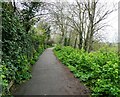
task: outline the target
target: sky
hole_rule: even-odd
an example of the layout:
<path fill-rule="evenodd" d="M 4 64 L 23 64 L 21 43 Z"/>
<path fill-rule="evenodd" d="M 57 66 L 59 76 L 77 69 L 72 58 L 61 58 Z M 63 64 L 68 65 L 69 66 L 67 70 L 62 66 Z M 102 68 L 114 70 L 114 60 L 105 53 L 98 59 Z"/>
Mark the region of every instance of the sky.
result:
<path fill-rule="evenodd" d="M 118 10 L 110 14 L 106 20 L 106 21 L 109 26 L 110 27 L 106 27 L 103 32 L 101 32 L 104 38 L 104 41 L 107 42 L 117 42 L 118 40 Z M 113 6 L 113 3 L 116 7 L 117 9 L 118 7 L 118 3 L 120 0 L 99 0 L 100 2 L 104 4 L 106 2 L 108 4 L 108 8 L 112 6 Z M 53 2 L 58 1 L 60 0 L 44 0 L 47 2 Z M 67 0 L 68 2 L 72 2 L 71 3 L 75 1 L 76 0 Z M 66 0 L 61 0 L 59 1 L 65 2 Z"/>
<path fill-rule="evenodd" d="M 110 42 L 114 42 L 118 41 L 118 10 L 109 15 L 107 19 L 108 23 L 110 26 L 111 27 L 106 28 L 106 31 L 105 29 L 106 33 L 105 36 L 108 41 Z M 115 3 L 115 4 L 117 7 L 118 9 L 118 4 L 119 0 L 106 0 L 106 3 L 107 1 L 110 5 L 114 3 Z M 104 0 L 100 0 L 102 1 Z"/>
<path fill-rule="evenodd" d="M 115 11 L 109 15 L 105 22 L 110 26 L 108 27 L 107 27 L 102 31 L 101 32 L 103 38 L 104 36 L 104 40 L 102 41 L 109 42 L 117 42 L 118 40 L 118 11 L 119 10 Z M 105 4 L 105 1 L 108 5 L 108 9 L 112 7 L 113 5 L 113 3 L 116 7 L 117 9 L 118 7 L 118 3 L 120 0 L 99 0 L 101 4 L 102 3 Z M 54 2 L 59 1 L 63 2 L 67 1 L 73 3 L 71 2 L 75 2 L 75 0 L 44 0 L 42 1 L 49 2 Z M 22 1 L 24 0 L 19 0 Z M 36 0 L 38 1 L 40 0 Z"/>

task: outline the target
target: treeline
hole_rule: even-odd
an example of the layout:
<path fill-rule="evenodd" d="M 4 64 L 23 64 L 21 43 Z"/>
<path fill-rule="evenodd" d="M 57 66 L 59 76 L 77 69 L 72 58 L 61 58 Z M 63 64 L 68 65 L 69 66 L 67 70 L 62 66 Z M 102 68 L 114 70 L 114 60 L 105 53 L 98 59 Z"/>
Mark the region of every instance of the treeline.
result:
<path fill-rule="evenodd" d="M 101 30 L 103 30 L 106 26 L 105 19 L 107 19 L 108 15 L 112 13 L 113 12 L 115 8 L 107 8 L 107 3 L 101 3 L 100 0 L 84 0 L 82 1 L 76 0 L 72 3 L 68 2 L 62 2 L 62 0 L 58 1 L 60 2 L 54 2 L 50 4 L 47 5 L 49 5 L 48 7 L 50 14 L 50 21 L 51 21 L 56 33 L 59 38 L 55 39 L 61 44 L 65 46 L 73 46 L 71 47 L 82 49 L 82 47 L 85 51 L 90 52 L 92 49 L 93 51 L 93 46 L 94 42 L 99 41 L 97 40 L 102 40 L 102 38 L 100 35 Z"/>
<path fill-rule="evenodd" d="M 2 72 L 1 76 L 2 80 L 2 94 L 3 96 L 8 95 L 10 95 L 10 87 L 12 83 L 17 84 L 18 84 L 32 77 L 31 76 L 30 72 L 31 65 L 35 64 L 36 61 L 41 53 L 42 53 L 46 46 L 45 47 L 45 42 L 48 37 L 50 32 L 50 26 L 49 28 L 48 24 L 40 24 L 42 25 L 37 31 L 37 27 L 34 27 L 35 23 L 38 21 L 36 17 L 35 19 L 35 15 L 38 10 L 42 6 L 42 2 L 26 2 L 22 3 L 21 6 L 23 6 L 21 10 L 16 6 L 14 2 L 2 2 L 2 64 L 0 68 L 0 69 Z M 41 30 L 41 34 L 40 32 Z"/>

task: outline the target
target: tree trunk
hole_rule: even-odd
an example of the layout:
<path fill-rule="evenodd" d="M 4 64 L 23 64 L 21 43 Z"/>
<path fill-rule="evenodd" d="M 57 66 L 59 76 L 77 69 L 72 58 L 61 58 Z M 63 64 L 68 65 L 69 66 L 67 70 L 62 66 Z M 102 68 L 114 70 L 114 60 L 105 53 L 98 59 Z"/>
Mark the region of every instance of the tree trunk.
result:
<path fill-rule="evenodd" d="M 75 40 L 74 48 L 76 48 L 77 40 L 77 36 Z"/>
<path fill-rule="evenodd" d="M 87 35 L 84 42 L 84 47 L 83 47 L 86 52 L 88 48 L 89 37 L 89 33 L 90 33 L 88 29 Z"/>
<path fill-rule="evenodd" d="M 83 42 L 82 37 L 82 33 L 80 31 L 79 36 L 79 49 L 82 49 L 82 44 Z"/>
<path fill-rule="evenodd" d="M 65 36 L 64 42 L 64 46 L 67 46 L 67 38 Z"/>

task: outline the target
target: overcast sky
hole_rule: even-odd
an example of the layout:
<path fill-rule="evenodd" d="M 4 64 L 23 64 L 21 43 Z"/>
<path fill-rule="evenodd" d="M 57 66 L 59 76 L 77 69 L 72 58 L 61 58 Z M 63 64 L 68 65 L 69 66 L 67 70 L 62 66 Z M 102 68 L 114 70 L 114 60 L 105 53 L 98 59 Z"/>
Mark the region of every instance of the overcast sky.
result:
<path fill-rule="evenodd" d="M 105 28 L 105 30 L 101 33 L 104 33 L 104 38 L 105 36 L 106 41 L 113 42 L 118 41 L 118 11 L 116 11 L 114 12 L 108 16 L 107 20 L 106 21 L 108 24 L 109 25 L 111 26 Z M 110 7 L 112 7 L 113 3 L 117 6 L 115 7 L 118 8 L 118 4 L 119 0 L 99 0 L 100 2 L 104 4 L 106 1 L 108 5 L 108 9 Z M 47 2 L 55 2 L 60 0 L 44 0 Z M 67 0 L 69 2 L 73 2 L 76 0 Z M 59 1 L 65 2 L 66 0 L 61 0 Z"/>
<path fill-rule="evenodd" d="M 107 20 L 109 25 L 111 26 L 107 28 L 106 29 L 106 35 L 105 35 L 107 40 L 110 42 L 113 42 L 118 41 L 118 10 L 109 15 Z M 107 0 L 105 1 L 109 1 L 108 2 L 111 6 L 114 2 L 116 5 L 118 9 L 118 4 L 119 0 Z M 100 0 L 103 1 L 104 1 L 104 0 Z"/>
<path fill-rule="evenodd" d="M 110 24 L 110 26 L 105 28 L 105 30 L 101 32 L 103 36 L 105 39 L 105 41 L 114 42 L 118 41 L 118 10 L 114 12 L 109 15 L 106 21 L 109 26 Z M 118 3 L 120 0 L 99 0 L 101 3 L 105 4 L 105 2 L 109 5 L 105 5 L 108 6 L 108 9 L 112 7 L 114 3 L 117 9 L 118 7 Z M 63 2 L 67 1 L 73 3 L 71 2 L 75 2 L 75 0 L 44 0 L 42 1 L 51 2 L 62 1 Z M 19 0 L 22 1 L 24 0 Z"/>

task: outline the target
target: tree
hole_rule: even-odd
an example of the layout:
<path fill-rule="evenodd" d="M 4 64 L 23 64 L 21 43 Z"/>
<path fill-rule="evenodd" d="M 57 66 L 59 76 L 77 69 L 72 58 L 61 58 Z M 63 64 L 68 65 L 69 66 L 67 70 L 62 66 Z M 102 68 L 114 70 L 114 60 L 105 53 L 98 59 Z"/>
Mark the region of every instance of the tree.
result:
<path fill-rule="evenodd" d="M 66 11 L 64 8 L 66 8 L 66 4 L 59 2 L 51 4 L 53 6 L 49 7 L 49 11 L 51 18 L 52 18 L 50 22 L 53 23 L 54 23 L 55 26 L 53 27 L 57 27 L 59 30 L 59 31 L 61 34 L 60 44 L 66 45 L 67 38 L 68 26 L 67 27 L 68 22 L 66 18 L 66 13 L 65 15 Z"/>
<path fill-rule="evenodd" d="M 77 35 L 74 41 L 76 41 L 73 43 L 75 43 L 74 47 L 76 47 L 76 42 L 78 45 L 79 49 L 83 49 L 82 48 L 89 52 L 92 50 L 92 46 L 94 39 L 94 35 L 97 33 L 99 33 L 99 29 L 100 30 L 107 26 L 105 25 L 107 24 L 103 23 L 105 19 L 106 19 L 109 14 L 113 12 L 113 9 L 106 9 L 106 5 L 104 4 L 99 3 L 99 0 L 95 0 L 91 1 L 92 0 L 80 1 L 76 0 L 75 3 L 71 4 L 72 3 L 67 2 L 63 4 L 61 3 L 54 3 L 54 8 L 52 8 L 52 13 L 49 14 L 52 14 L 54 20 L 53 21 L 58 27 L 62 33 L 62 40 L 64 40 L 64 45 L 66 45 L 66 41 L 71 39 L 69 38 L 72 37 L 70 33 L 71 31 L 75 31 L 73 32 L 78 34 L 75 35 Z"/>
<path fill-rule="evenodd" d="M 39 17 L 36 17 L 42 15 L 42 13 L 40 13 L 42 8 L 44 5 L 44 3 L 42 2 L 23 2 L 25 3 L 21 3 L 23 7 L 23 8 L 21 12 L 21 17 L 23 21 L 24 27 L 25 25 L 26 32 L 28 32 L 30 30 L 31 26 L 35 24 L 35 21 L 32 19 L 37 18 Z M 37 13 L 39 14 L 36 14 Z"/>
<path fill-rule="evenodd" d="M 42 51 L 44 50 L 44 38 L 36 33 L 36 32 L 33 28 L 33 24 L 37 22 L 31 23 L 31 19 L 35 18 L 33 17 L 31 17 L 36 15 L 36 6 L 37 4 L 30 5 L 27 9 L 27 6 L 26 8 L 21 11 L 21 10 L 18 9 L 18 7 L 17 5 L 15 10 L 15 6 L 10 2 L 2 2 L 2 19 L 1 17 L 2 23 L 2 58 L 3 58 L 1 63 L 0 70 L 2 70 L 2 73 L 0 77 L 2 78 L 2 83 L 1 81 L 2 89 L 2 96 L 6 96 L 10 94 L 9 88 L 10 90 L 11 83 L 13 83 L 17 84 L 29 79 L 31 76 L 30 72 L 31 64 L 33 65 Z M 49 30 L 47 29 L 50 28 L 51 27 L 46 28 L 46 26 L 45 25 L 43 29 L 47 31 L 46 34 Z M 23 15 L 22 17 L 20 16 Z M 23 11 L 24 10 L 24 13 Z M 32 24 L 29 24 L 30 23 Z M 27 25 L 28 24 L 30 25 Z"/>
<path fill-rule="evenodd" d="M 102 22 L 106 19 L 109 14 L 113 12 L 113 8 L 112 10 L 108 9 L 104 9 L 107 8 L 105 6 L 107 5 L 103 4 L 105 5 L 101 5 L 99 2 L 99 0 L 94 0 L 92 1 L 88 0 L 85 4 L 85 6 L 87 10 L 89 23 L 88 25 L 88 29 L 87 36 L 85 40 L 84 49 L 89 52 L 92 50 L 93 38 L 95 33 L 96 33 L 103 28 L 107 26 L 106 25 L 105 23 L 101 25 Z"/>

